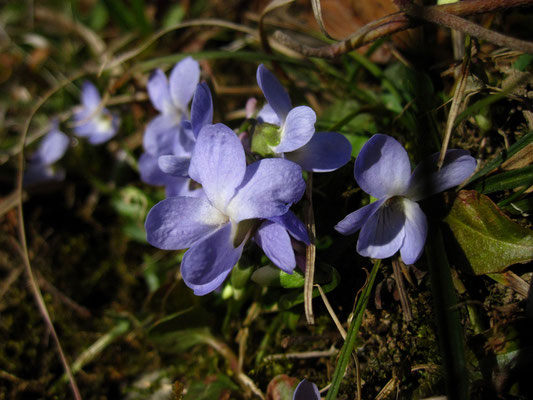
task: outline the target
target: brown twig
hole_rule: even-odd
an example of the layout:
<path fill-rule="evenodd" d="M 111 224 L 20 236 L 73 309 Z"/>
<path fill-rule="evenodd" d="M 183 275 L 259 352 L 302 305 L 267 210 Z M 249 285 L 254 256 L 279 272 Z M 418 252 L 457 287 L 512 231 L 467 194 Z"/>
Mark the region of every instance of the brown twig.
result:
<path fill-rule="evenodd" d="M 400 261 L 395 257 L 392 261 L 394 278 L 396 283 L 396 287 L 398 291 L 399 296 L 401 305 L 403 311 L 404 321 L 409 322 L 413 319 L 412 314 L 404 283 L 403 278 L 400 267 Z"/>
<path fill-rule="evenodd" d="M 450 4 L 422 7 L 415 9 L 410 9 L 409 13 L 404 11 L 388 15 L 364 26 L 348 39 L 334 44 L 316 48 L 304 45 L 290 36 L 280 31 L 274 32 L 274 38 L 282 44 L 308 57 L 334 58 L 379 39 L 420 25 L 426 21 L 439 24 L 501 45 L 519 49 L 526 52 L 532 52 L 533 44 L 493 32 L 461 18 L 467 16 L 497 11 L 522 6 L 533 5 L 533 0 L 470 0 Z"/>

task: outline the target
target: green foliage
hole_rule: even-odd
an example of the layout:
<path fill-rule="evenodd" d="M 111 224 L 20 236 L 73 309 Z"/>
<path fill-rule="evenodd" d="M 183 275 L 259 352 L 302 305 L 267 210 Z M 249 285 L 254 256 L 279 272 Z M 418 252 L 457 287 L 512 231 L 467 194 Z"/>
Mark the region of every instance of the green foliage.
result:
<path fill-rule="evenodd" d="M 474 191 L 461 191 L 455 200 L 451 210 L 445 220 L 448 224 L 465 256 L 473 273 L 480 275 L 489 273 L 500 272 L 507 267 L 516 263 L 524 263 L 533 259 L 533 231 L 527 229 L 512 221 L 499 210 L 495 204 L 487 197 Z"/>

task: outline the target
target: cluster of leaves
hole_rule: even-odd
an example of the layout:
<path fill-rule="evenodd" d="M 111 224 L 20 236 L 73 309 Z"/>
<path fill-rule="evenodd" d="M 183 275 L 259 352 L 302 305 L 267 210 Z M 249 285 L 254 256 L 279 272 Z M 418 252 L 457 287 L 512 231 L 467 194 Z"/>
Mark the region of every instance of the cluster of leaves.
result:
<path fill-rule="evenodd" d="M 244 120 L 244 104 L 249 96 L 260 96 L 254 79 L 257 64 L 271 61 L 296 104 L 312 104 L 317 111 L 317 130 L 341 132 L 351 143 L 353 159 L 370 136 L 381 131 L 400 139 L 415 162 L 439 149 L 455 81 L 443 72 L 452 62 L 442 54 L 449 41 L 438 42 L 434 53 L 410 55 L 409 62 L 373 62 L 375 51 L 385 49 L 380 41 L 363 53 L 351 52 L 333 62 L 296 58 L 293 53 L 264 54 L 252 28 L 254 21 L 232 4 L 200 1 L 157 6 L 141 0 L 127 3 L 113 0 L 99 2 L 47 2 L 31 11 L 17 2 L 4 7 L 0 13 L 8 40 L 2 35 L 0 110 L 2 114 L 1 168 L 0 331 L 0 395 L 9 398 L 71 396 L 57 353 L 26 285 L 17 240 L 13 177 L 18 174 L 16 160 L 28 115 L 50 86 L 56 89 L 34 116 L 25 146 L 31 153 L 55 116 L 66 126 L 80 97 L 81 74 L 97 83 L 107 104 L 121 111 L 122 121 L 118 134 L 106 145 L 95 147 L 77 139 L 60 163 L 66 173 L 65 180 L 25 192 L 24 213 L 32 266 L 83 397 L 144 399 L 172 395 L 189 399 L 252 398 L 257 391 L 289 399 L 297 382 L 305 377 L 322 388 L 331 382 L 339 349 L 345 343 L 314 288 L 316 324 L 308 327 L 303 316 L 303 275 L 281 273 L 255 246 L 240 261 L 220 294 L 197 298 L 177 276 L 183 252 L 164 252 L 146 244 L 144 223 L 148 210 L 165 196 L 162 189 L 140 183 L 136 161 L 142 152 L 142 134 L 156 112 L 146 100 L 146 83 L 153 68 L 169 68 L 193 52 L 213 90 L 216 120 L 238 127 Z M 531 174 L 533 130 L 530 103 L 532 59 L 485 46 L 472 56 L 467 83 L 468 103 L 456 117 L 452 143 L 477 157 L 481 167 L 462 191 L 428 199 L 422 205 L 437 228 L 430 232 L 426 253 L 414 267 L 396 266 L 387 259 L 373 276 L 376 286 L 366 286 L 367 311 L 352 316 L 361 325 L 354 341 L 359 366 L 350 361 L 351 350 L 343 356 L 350 368 L 338 388 L 340 397 L 353 398 L 360 389 L 364 398 L 421 398 L 446 392 L 445 375 L 455 368 L 457 399 L 467 391 L 474 398 L 531 396 L 526 374 L 530 365 L 531 311 L 526 304 L 533 252 Z M 352 162 L 333 174 L 315 175 L 312 196 L 316 222 L 317 269 L 315 278 L 341 322 L 349 320 L 358 289 L 364 286 L 369 262 L 356 254 L 356 236 L 340 236 L 331 228 L 348 213 L 369 203 L 370 199 L 355 186 Z M 178 25 L 184 20 L 217 18 L 216 29 Z M 222 26 L 221 21 L 247 21 L 245 25 Z"/>

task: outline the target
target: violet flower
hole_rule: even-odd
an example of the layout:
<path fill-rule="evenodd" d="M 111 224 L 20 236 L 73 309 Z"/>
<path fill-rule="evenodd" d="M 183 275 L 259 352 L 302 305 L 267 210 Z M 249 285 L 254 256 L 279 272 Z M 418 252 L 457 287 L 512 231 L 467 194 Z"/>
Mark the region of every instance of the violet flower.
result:
<path fill-rule="evenodd" d="M 265 159 L 246 166 L 245 152 L 236 134 L 223 124 L 205 125 L 199 133 L 188 172 L 192 179 L 201 184 L 205 193 L 205 198 L 180 197 L 170 197 L 156 204 L 148 214 L 145 225 L 148 242 L 158 248 L 172 250 L 189 248 L 183 258 L 181 265 L 181 273 L 185 283 L 198 295 L 205 295 L 220 286 L 240 257 L 246 240 L 251 234 L 256 219 L 265 219 L 285 214 L 291 205 L 302 197 L 305 187 L 300 168 L 294 163 L 280 159 Z"/>
<path fill-rule="evenodd" d="M 74 113 L 73 118 L 76 124 L 73 129 L 75 134 L 80 137 L 86 137 L 90 143 L 95 145 L 103 143 L 107 141 L 117 133 L 120 122 L 118 115 L 113 114 L 106 108 L 101 107 L 101 98 L 96 87 L 92 83 L 85 81 L 82 86 L 81 107 Z"/>
<path fill-rule="evenodd" d="M 357 245 L 357 252 L 363 256 L 380 259 L 392 256 L 399 250 L 404 263 L 409 264 L 415 263 L 422 253 L 427 235 L 427 218 L 416 202 L 437 193 L 441 192 L 461 183 L 473 173 L 476 167 L 476 160 L 469 155 L 468 151 L 455 149 L 447 151 L 443 166 L 438 171 L 436 167 L 439 154 L 434 154 L 416 168 L 412 174 L 408 154 L 398 141 L 388 135 L 376 134 L 370 138 L 361 150 L 355 162 L 354 172 L 355 180 L 364 191 L 378 200 L 348 215 L 334 227 L 337 231 L 346 235 L 354 233 L 361 229 Z"/>
<path fill-rule="evenodd" d="M 68 148 L 70 140 L 67 135 L 60 131 L 58 121 L 54 120 L 51 125 L 51 129 L 44 137 L 41 141 L 38 148 L 28 160 L 27 167 L 23 177 L 23 181 L 24 185 L 29 185 L 41 182 L 53 180 L 60 180 L 64 179 L 65 173 L 63 169 L 55 169 L 51 166 L 62 157 Z"/>
<path fill-rule="evenodd" d="M 305 170 L 317 172 L 326 172 L 335 170 L 346 164 L 351 159 L 351 144 L 344 136 L 336 132 L 315 132 L 316 113 L 309 107 L 305 106 L 292 107 L 289 95 L 274 75 L 261 64 L 257 71 L 257 81 L 266 98 L 267 103 L 258 114 L 258 125 L 252 141 L 252 150 L 262 153 L 270 153 L 297 163 Z"/>
<path fill-rule="evenodd" d="M 320 392 L 315 384 L 304 379 L 297 386 L 294 392 L 292 400 L 321 400 Z"/>
<path fill-rule="evenodd" d="M 277 266 L 285 272 L 291 274 L 296 266 L 296 258 L 291 239 L 292 238 L 308 245 L 310 244 L 308 233 L 306 227 L 296 216 L 293 212 L 289 210 L 284 215 L 271 217 L 261 223 L 254 236 L 255 242 L 259 245 L 270 260 Z"/>

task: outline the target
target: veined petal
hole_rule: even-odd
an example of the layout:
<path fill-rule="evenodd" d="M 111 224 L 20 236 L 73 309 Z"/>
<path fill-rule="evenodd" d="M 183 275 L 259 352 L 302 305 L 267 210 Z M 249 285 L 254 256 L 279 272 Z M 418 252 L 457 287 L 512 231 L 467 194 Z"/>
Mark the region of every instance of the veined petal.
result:
<path fill-rule="evenodd" d="M 259 218 L 268 218 L 285 214 L 291 205 L 301 199 L 305 189 L 305 183 L 302 177 L 301 168 L 296 164 L 286 160 L 270 158 L 258 161 L 248 166 L 242 184 L 236 189 L 236 193 L 228 205 L 225 213 L 235 221 L 239 222 L 246 219 Z"/>
<path fill-rule="evenodd" d="M 197 137 L 202 127 L 208 124 L 212 124 L 213 118 L 213 105 L 211 93 L 208 86 L 204 81 L 203 83 L 198 84 L 195 91 L 191 106 L 191 123 L 194 137 Z"/>
<path fill-rule="evenodd" d="M 437 164 L 440 153 L 435 153 L 416 167 L 411 177 L 408 190 L 406 196 L 415 201 L 420 200 L 458 185 L 475 172 L 477 162 L 466 150 L 454 149 L 450 149 L 446 153 L 443 165 L 438 171 Z"/>
<path fill-rule="evenodd" d="M 321 400 L 320 392 L 315 384 L 304 379 L 297 386 L 293 395 L 293 400 Z"/>
<path fill-rule="evenodd" d="M 89 111 L 93 111 L 100 105 L 101 99 L 99 92 L 95 85 L 88 81 L 84 81 L 82 87 L 81 101 L 83 106 Z"/>
<path fill-rule="evenodd" d="M 405 235 L 403 243 L 400 249 L 401 256 L 404 263 L 409 265 L 415 263 L 423 252 L 425 242 L 427 237 L 428 227 L 427 220 L 425 215 L 417 203 L 406 198 L 403 198 L 403 205 L 404 211 L 406 218 L 404 227 Z"/>
<path fill-rule="evenodd" d="M 204 295 L 213 291 L 221 285 L 239 259 L 242 253 L 244 242 L 237 248 L 233 247 L 231 234 L 232 230 L 232 223 L 228 223 L 207 237 L 193 246 L 184 255 L 181 266 L 181 273 L 186 285 L 193 289 L 196 295 Z"/>
<path fill-rule="evenodd" d="M 147 86 L 148 94 L 151 101 L 155 109 L 163 113 L 171 113 L 173 109 L 172 99 L 170 98 L 169 84 L 168 80 L 164 72 L 160 69 L 156 69 L 151 75 L 148 81 Z"/>
<path fill-rule="evenodd" d="M 303 146 L 311 140 L 315 131 L 316 114 L 310 107 L 304 106 L 299 106 L 291 109 L 281 127 L 281 137 L 280 142 L 273 150 L 277 153 L 291 152 Z"/>
<path fill-rule="evenodd" d="M 279 126 L 281 125 L 281 122 L 279 118 L 275 112 L 269 104 L 267 102 L 262 108 L 259 112 L 257 116 L 257 120 L 259 124 L 266 123 L 267 123 Z"/>
<path fill-rule="evenodd" d="M 267 101 L 278 117 L 280 121 L 284 121 L 292 106 L 290 98 L 287 92 L 275 76 L 262 64 L 258 68 L 256 76 L 258 84 L 264 94 Z"/>
<path fill-rule="evenodd" d="M 190 177 L 201 184 L 207 197 L 215 207 L 224 212 L 228 203 L 235 193 L 236 188 L 242 183 L 246 169 L 245 150 L 234 131 L 222 124 L 204 126 L 198 136 L 191 161 L 189 172 Z"/>
<path fill-rule="evenodd" d="M 217 210 L 205 199 L 188 197 L 170 197 L 156 204 L 149 212 L 146 219 L 145 226 L 147 234 L 147 241 L 154 246 L 166 250 L 174 250 L 187 248 L 206 237 L 228 221 L 227 217 L 222 214 Z"/>
<path fill-rule="evenodd" d="M 366 222 L 383 204 L 388 198 L 385 198 L 369 204 L 349 214 L 334 227 L 335 230 L 344 235 L 352 234 L 358 231 Z"/>
<path fill-rule="evenodd" d="M 31 162 L 47 165 L 52 164 L 60 159 L 66 151 L 69 145 L 70 141 L 67 135 L 60 131 L 59 130 L 56 123 L 52 130 L 47 134 L 44 137 L 41 142 L 37 151 L 31 156 Z"/>
<path fill-rule="evenodd" d="M 187 109 L 188 103 L 190 102 L 200 78 L 200 70 L 198 62 L 191 57 L 186 57 L 175 65 L 170 75 L 169 80 L 170 94 L 175 106 L 184 113 Z"/>
<path fill-rule="evenodd" d="M 146 151 L 147 152 L 153 155 L 163 155 L 172 153 L 176 136 L 180 135 L 180 128 L 178 123 L 171 117 L 161 114 L 148 123 L 143 138 L 143 146 Z"/>
<path fill-rule="evenodd" d="M 345 136 L 336 132 L 316 132 L 308 143 L 294 151 L 290 152 L 284 154 L 285 158 L 291 161 L 295 162 L 301 166 L 303 170 L 318 172 L 327 172 L 335 170 L 343 166 L 350 160 L 352 148 L 351 144 Z"/>
<path fill-rule="evenodd" d="M 173 176 L 180 177 L 187 177 L 190 164 L 190 157 L 180 157 L 172 155 L 164 155 L 158 157 L 158 166 L 163 172 Z"/>
<path fill-rule="evenodd" d="M 361 150 L 355 162 L 354 173 L 356 181 L 365 192 L 377 198 L 382 198 L 388 196 L 403 195 L 407 189 L 411 173 L 411 169 L 409 159 L 407 153 L 401 144 L 395 139 L 389 136 L 381 134 L 376 134 L 367 141 Z"/>
<path fill-rule="evenodd" d="M 307 230 L 305 226 L 295 214 L 289 209 L 285 214 L 268 218 L 269 220 L 278 224 L 284 227 L 293 238 L 304 243 L 308 246 L 310 244 L 309 237 Z"/>
<path fill-rule="evenodd" d="M 292 246 L 290 237 L 286 229 L 282 226 L 276 223 L 269 221 L 264 221 L 257 230 L 254 237 L 256 242 L 263 250 L 269 259 L 277 266 L 284 271 L 290 274 L 294 270 L 296 263 L 294 252 Z"/>
<path fill-rule="evenodd" d="M 360 255 L 367 257 L 381 259 L 389 257 L 395 254 L 402 246 L 405 235 L 404 226 L 406 217 L 403 208 L 403 204 L 401 200 L 397 198 L 395 199 L 389 199 L 375 212 L 370 216 L 361 228 L 357 245 L 357 250 Z"/>

